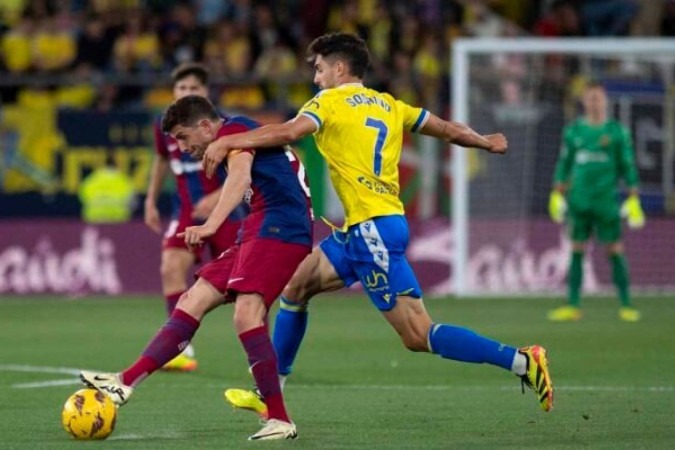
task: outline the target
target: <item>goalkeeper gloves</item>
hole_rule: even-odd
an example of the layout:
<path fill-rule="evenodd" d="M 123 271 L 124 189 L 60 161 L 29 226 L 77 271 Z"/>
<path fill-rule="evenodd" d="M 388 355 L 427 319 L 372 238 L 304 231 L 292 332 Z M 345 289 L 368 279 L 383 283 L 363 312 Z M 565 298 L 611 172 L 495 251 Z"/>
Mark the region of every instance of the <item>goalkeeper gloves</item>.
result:
<path fill-rule="evenodd" d="M 621 206 L 621 215 L 626 218 L 628 226 L 633 229 L 642 228 L 645 224 L 645 215 L 640 203 L 639 195 L 630 195 L 623 203 Z"/>
<path fill-rule="evenodd" d="M 567 203 L 563 194 L 556 190 L 551 192 L 549 199 L 548 208 L 549 214 L 552 220 L 557 223 L 563 223 L 567 209 Z"/>

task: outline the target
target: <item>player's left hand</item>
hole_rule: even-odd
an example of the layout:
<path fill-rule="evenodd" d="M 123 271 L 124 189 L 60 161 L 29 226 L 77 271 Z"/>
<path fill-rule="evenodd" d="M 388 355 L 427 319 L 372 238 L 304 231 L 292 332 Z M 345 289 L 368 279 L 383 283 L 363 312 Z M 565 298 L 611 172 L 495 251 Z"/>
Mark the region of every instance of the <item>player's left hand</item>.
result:
<path fill-rule="evenodd" d="M 497 134 L 484 135 L 490 144 L 490 147 L 486 150 L 492 153 L 501 154 L 505 154 L 507 150 L 508 146 L 508 142 L 506 136 L 501 133 L 495 133 Z"/>
<path fill-rule="evenodd" d="M 227 145 L 226 141 L 227 137 L 221 137 L 208 145 L 203 157 L 203 166 L 206 173 L 207 177 L 211 178 L 215 172 L 217 167 L 226 157 L 230 149 Z"/>
<path fill-rule="evenodd" d="M 626 218 L 628 226 L 633 229 L 638 229 L 644 227 L 645 223 L 645 215 L 641 205 L 640 200 L 638 195 L 630 195 L 623 203 L 621 207 L 621 215 Z"/>
<path fill-rule="evenodd" d="M 184 232 L 178 233 L 177 237 L 184 239 L 186 243 L 190 248 L 198 246 L 203 244 L 205 240 L 214 234 L 216 230 L 212 229 L 205 224 L 205 225 L 187 227 Z"/>

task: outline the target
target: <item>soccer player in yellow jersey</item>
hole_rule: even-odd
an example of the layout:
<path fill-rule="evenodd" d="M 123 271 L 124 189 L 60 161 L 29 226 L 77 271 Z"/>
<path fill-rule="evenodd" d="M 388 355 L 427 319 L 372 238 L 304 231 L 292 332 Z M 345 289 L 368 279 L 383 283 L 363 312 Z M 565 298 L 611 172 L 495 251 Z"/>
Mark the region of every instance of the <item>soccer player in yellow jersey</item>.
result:
<path fill-rule="evenodd" d="M 282 296 L 282 306 L 276 320 L 274 339 L 282 382 L 289 373 L 306 329 L 308 301 L 316 294 L 341 288 L 360 281 L 372 302 L 401 337 L 405 347 L 412 351 L 435 353 L 444 358 L 464 362 L 492 364 L 513 372 L 534 390 L 542 410 L 549 411 L 553 404 L 553 389 L 544 348 L 534 345 L 518 349 L 489 339 L 463 327 L 434 322 L 425 309 L 419 284 L 405 256 L 410 234 L 399 194 L 398 168 L 404 131 L 417 132 L 463 146 L 479 148 L 498 154 L 506 153 L 507 141 L 502 134 L 480 135 L 465 125 L 443 120 L 422 108 L 413 107 L 386 94 L 364 87 L 362 80 L 369 65 L 369 52 L 363 40 L 351 34 L 335 33 L 319 37 L 309 46 L 309 54 L 315 70 L 314 82 L 323 90 L 304 105 L 294 119 L 282 124 L 265 126 L 248 132 L 222 137 L 209 146 L 204 157 L 205 170 L 210 174 L 232 149 L 268 147 L 291 143 L 313 133 L 319 150 L 327 161 L 332 182 L 345 209 L 345 225 L 320 243 L 298 268 Z M 248 391 L 229 389 L 225 395 L 235 406 L 256 409 L 255 399 Z"/>

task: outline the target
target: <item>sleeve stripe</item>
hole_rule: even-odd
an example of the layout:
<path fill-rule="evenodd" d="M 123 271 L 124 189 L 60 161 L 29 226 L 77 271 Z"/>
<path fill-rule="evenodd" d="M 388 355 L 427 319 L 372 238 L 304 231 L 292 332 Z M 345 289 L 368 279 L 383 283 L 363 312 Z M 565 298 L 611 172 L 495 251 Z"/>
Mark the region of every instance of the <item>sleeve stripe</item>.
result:
<path fill-rule="evenodd" d="M 312 120 L 314 121 L 317 126 L 317 129 L 320 129 L 322 125 L 322 122 L 320 118 L 315 114 L 311 112 L 307 111 L 303 111 L 301 114 L 306 116 Z"/>
<path fill-rule="evenodd" d="M 411 129 L 412 132 L 417 132 L 420 128 L 424 126 L 429 117 L 429 113 L 427 110 L 423 109 L 422 110 L 418 118 Z"/>

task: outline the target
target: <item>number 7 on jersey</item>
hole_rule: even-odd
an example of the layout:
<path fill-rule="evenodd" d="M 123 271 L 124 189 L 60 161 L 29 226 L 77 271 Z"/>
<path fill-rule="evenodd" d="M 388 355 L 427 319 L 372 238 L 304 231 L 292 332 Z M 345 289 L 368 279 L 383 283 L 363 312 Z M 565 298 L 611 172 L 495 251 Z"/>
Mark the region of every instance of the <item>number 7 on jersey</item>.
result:
<path fill-rule="evenodd" d="M 368 127 L 375 128 L 377 131 L 377 136 L 374 148 L 374 164 L 373 168 L 374 174 L 378 176 L 381 174 L 382 166 L 382 152 L 385 140 L 386 140 L 388 129 L 386 125 L 383 121 L 376 119 L 368 117 L 365 124 L 367 128 Z"/>

